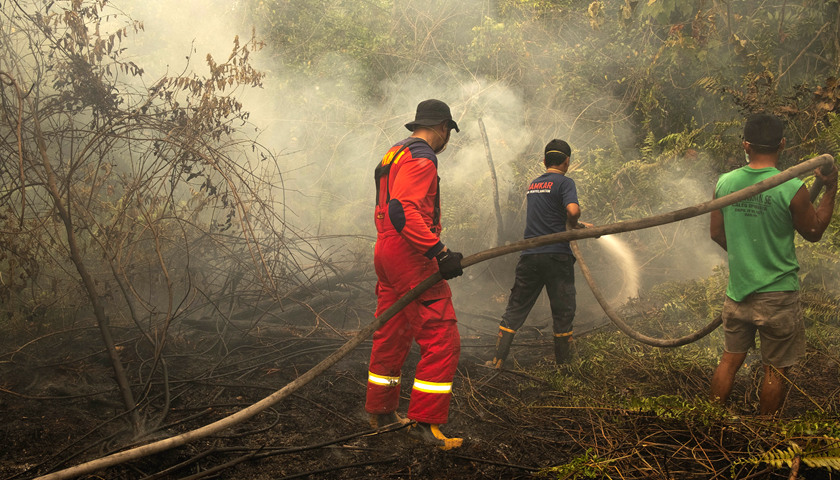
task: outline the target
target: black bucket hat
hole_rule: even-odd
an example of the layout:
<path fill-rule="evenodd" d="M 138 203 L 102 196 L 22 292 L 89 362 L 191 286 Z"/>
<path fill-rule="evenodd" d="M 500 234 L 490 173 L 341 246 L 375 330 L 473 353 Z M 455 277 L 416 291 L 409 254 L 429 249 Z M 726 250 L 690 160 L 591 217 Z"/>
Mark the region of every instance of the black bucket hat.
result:
<path fill-rule="evenodd" d="M 449 106 L 445 103 L 436 99 L 431 99 L 420 102 L 417 106 L 415 120 L 404 125 L 408 130 L 413 131 L 419 126 L 432 126 L 437 125 L 444 121 L 448 120 L 448 124 L 449 128 L 453 128 L 459 133 L 459 128 L 456 122 L 452 118 Z"/>

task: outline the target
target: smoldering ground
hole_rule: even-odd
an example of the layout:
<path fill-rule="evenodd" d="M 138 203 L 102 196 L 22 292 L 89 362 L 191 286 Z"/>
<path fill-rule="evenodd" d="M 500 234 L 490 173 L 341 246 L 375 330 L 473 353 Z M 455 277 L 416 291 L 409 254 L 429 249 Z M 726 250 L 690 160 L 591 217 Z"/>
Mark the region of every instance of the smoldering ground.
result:
<path fill-rule="evenodd" d="M 337 41 L 334 50 L 311 57 L 303 69 L 290 46 L 268 43 L 250 58 L 266 75 L 260 88 L 235 90 L 251 115 L 235 135 L 255 139 L 272 155 L 243 155 L 241 165 L 271 192 L 262 204 L 289 224 L 283 239 L 304 246 L 279 253 L 301 267 L 293 272 L 275 271 L 292 278 L 281 289 L 293 292 L 275 305 L 270 295 L 245 289 L 236 277 L 223 287 L 224 301 L 211 297 L 201 316 L 186 309 L 169 345 L 192 352 L 175 360 L 189 372 L 206 372 L 207 363 L 222 377 L 177 380 L 191 386 L 176 393 L 186 400 L 220 399 L 222 409 L 245 406 L 272 389 L 289 382 L 341 343 L 337 338 L 371 320 L 373 284 L 371 271 L 373 186 L 372 167 L 390 145 L 409 134 L 402 125 L 412 118 L 417 102 L 429 97 L 448 101 L 461 128 L 441 157 L 444 242 L 467 255 L 521 237 L 523 229 L 523 188 L 541 169 L 541 150 L 548 138 L 567 138 L 575 152 L 571 176 L 578 180 L 584 221 L 607 223 L 697 203 L 711 196 L 710 172 L 676 168 L 654 179 L 663 192 L 654 199 L 622 199 L 596 204 L 595 185 L 586 174 L 603 167 L 603 158 L 625 149 L 614 177 L 615 183 L 647 180 L 633 174 L 644 154 L 635 151 L 637 129 L 620 89 L 563 91 L 574 62 L 586 61 L 574 55 L 588 22 L 556 29 L 557 17 L 528 26 L 529 47 L 488 55 L 480 49 L 508 33 L 487 2 L 378 2 L 395 22 L 388 28 L 416 31 L 419 62 L 372 80 L 359 74 L 364 67 Z M 528 404 L 588 388 L 579 378 L 547 376 L 557 389 L 542 389 L 545 381 L 524 372 L 489 377 L 477 364 L 487 356 L 512 278 L 515 255 L 469 269 L 464 276 L 451 282 L 466 348 L 452 428 L 466 432 L 482 455 L 525 465 L 543 465 L 560 450 L 585 457 L 587 443 L 602 441 L 598 436 L 575 443 L 570 433 L 587 421 L 567 413 L 563 418 L 529 409 Z M 183 2 L 175 4 L 129 3 L 108 5 L 144 22 L 144 30 L 125 41 L 131 58 L 146 70 L 138 84 L 152 85 L 159 76 L 186 71 L 206 72 L 205 56 L 228 58 L 236 35 L 243 44 L 250 35 L 258 2 Z M 709 242 L 706 224 L 700 219 L 620 238 L 628 248 L 614 257 L 596 241 L 580 243 L 596 276 L 616 305 L 668 279 L 688 280 L 706 274 L 724 258 Z M 598 378 L 601 390 L 628 397 L 650 377 L 658 381 L 656 393 L 688 392 L 700 395 L 704 370 L 677 354 L 659 353 L 609 338 L 586 352 L 582 378 Z M 357 427 L 366 358 L 357 355 L 315 384 L 316 393 L 295 399 L 267 423 L 278 426 L 291 444 L 312 443 Z M 547 305 L 543 299 L 528 321 L 529 331 L 515 356 L 525 365 L 546 365 L 550 327 Z M 434 475 L 449 468 L 454 478 L 476 468 L 474 464 L 421 454 L 395 470 Z M 435 40 L 469 38 L 463 54 L 485 58 L 483 66 L 510 76 L 479 74 L 435 50 Z M 91 376 L 107 379 L 107 371 L 82 359 L 48 361 L 83 384 Z M 605 320 L 579 277 L 578 329 L 602 325 Z M 521 60 L 547 47 L 549 37 L 560 47 L 541 57 L 545 64 L 559 65 L 557 77 L 521 69 Z M 48 375 L 48 365 L 31 381 L 36 395 L 74 397 L 79 391 L 57 381 L 38 383 Z M 76 411 L 43 427 L 44 435 L 71 438 Z M 653 433 L 644 429 L 656 425 L 655 415 L 635 417 L 623 409 L 633 434 L 667 435 L 667 428 Z M 323 458 L 300 458 L 280 469 L 287 475 L 325 463 Z M 498 187 L 505 232 L 497 236 L 491 189 Z M 38 353 L 84 344 L 78 337 L 63 337 Z M 136 360 L 139 372 L 148 372 L 152 355 L 139 347 Z M 220 379 L 250 373 L 253 384 L 223 385 Z M 489 166 L 477 120 L 483 121 L 494 164 Z M 619 375 L 598 370 L 604 360 L 627 366 Z M 291 10 L 305 3 L 275 2 L 285 10 L 277 17 L 292 22 Z M 330 462 L 350 461 L 349 449 L 334 449 Z M 261 347 L 280 353 L 265 364 L 259 362 Z M 259 438 L 264 424 L 235 432 Z M 680 453 L 655 451 L 649 458 L 679 458 Z M 206 264 L 177 264 L 181 270 L 202 271 Z M 676 374 L 661 368 L 669 362 L 681 365 Z M 510 471 L 497 466 L 486 475 L 504 475 Z M 615 357 L 618 350 L 631 352 L 631 360 Z M 11 380 L 15 387 L 24 384 L 22 372 Z M 517 431 L 511 438 L 500 437 L 497 430 Z M 499 185 L 491 184 L 490 168 L 495 168 Z M 242 264 L 251 261 L 250 252 L 242 248 Z M 185 305 L 202 293 L 183 294 Z M 23 438 L 15 438 L 15 448 L 28 448 Z M 357 276 L 349 278 L 339 275 L 345 267 Z M 724 461 L 715 459 L 709 468 L 721 469 Z M 22 409 L 19 418 L 32 417 L 33 411 Z M 257 26 L 257 39 L 270 33 Z M 606 413 L 599 427 L 610 426 Z M 345 8 L 349 4 L 334 2 L 332 8 Z M 689 161 L 676 151 L 676 161 Z M 329 330 L 331 338 L 314 335 Z M 247 312 L 234 311 L 248 303 Z"/>

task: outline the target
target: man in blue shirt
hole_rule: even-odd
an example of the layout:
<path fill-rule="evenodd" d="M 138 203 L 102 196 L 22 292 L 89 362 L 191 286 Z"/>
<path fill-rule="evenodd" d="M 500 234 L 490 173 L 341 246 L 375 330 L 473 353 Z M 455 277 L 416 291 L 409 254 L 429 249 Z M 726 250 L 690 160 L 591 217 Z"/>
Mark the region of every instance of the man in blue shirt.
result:
<path fill-rule="evenodd" d="M 515 332 L 522 326 L 544 287 L 548 294 L 553 320 L 555 361 L 559 364 L 567 363 L 570 358 L 570 343 L 576 307 L 576 294 L 574 282 L 574 266 L 575 258 L 567 241 L 523 250 L 516 268 L 515 279 L 505 313 L 502 317 L 494 358 L 486 364 L 500 369 L 508 354 Z M 527 191 L 527 212 L 524 239 L 567 231 L 567 227 L 576 229 L 592 226 L 578 221 L 581 214 L 574 180 L 565 176 L 570 164 L 571 149 L 567 142 L 555 138 L 546 145 L 544 160 L 546 172 L 531 182 Z"/>

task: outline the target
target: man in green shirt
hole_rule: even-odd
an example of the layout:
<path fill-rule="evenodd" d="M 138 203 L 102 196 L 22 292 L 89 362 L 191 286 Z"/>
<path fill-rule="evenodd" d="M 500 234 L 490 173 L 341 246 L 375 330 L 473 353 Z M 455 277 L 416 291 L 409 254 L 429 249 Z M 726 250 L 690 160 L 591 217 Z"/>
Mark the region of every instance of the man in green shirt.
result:
<path fill-rule="evenodd" d="M 794 179 L 748 199 L 711 213 L 710 237 L 728 252 L 729 278 L 722 314 L 724 329 L 724 353 L 711 381 L 711 400 L 724 403 L 731 392 L 736 374 L 742 365 L 749 349 L 755 347 L 755 333 L 759 334 L 764 373 L 760 395 L 760 414 L 775 414 L 780 408 L 786 391 L 783 376 L 787 368 L 797 363 L 805 352 L 804 326 L 799 299 L 798 262 L 795 255 L 794 236 L 796 231 L 811 243 L 820 240 L 832 217 L 837 187 L 837 169 L 835 165 L 829 174 L 815 173 L 825 183 L 825 193 L 815 209 L 801 180 Z M 782 120 L 765 112 L 749 116 L 745 124 L 743 146 L 748 158 L 748 165 L 721 176 L 715 189 L 715 198 L 740 190 L 778 173 L 777 164 L 785 143 Z"/>

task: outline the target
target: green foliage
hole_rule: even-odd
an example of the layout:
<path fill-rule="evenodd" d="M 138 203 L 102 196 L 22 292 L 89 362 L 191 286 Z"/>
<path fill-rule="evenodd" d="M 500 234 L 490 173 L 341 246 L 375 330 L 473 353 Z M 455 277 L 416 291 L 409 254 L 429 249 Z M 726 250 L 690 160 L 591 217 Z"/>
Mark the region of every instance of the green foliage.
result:
<path fill-rule="evenodd" d="M 266 40 L 278 48 L 290 63 L 308 65 L 333 52 L 338 52 L 360 59 L 371 53 L 386 32 L 392 2 L 384 0 L 374 0 L 363 2 L 348 0 L 335 1 L 331 0 L 251 0 L 251 9 L 262 30 L 266 35 Z"/>
<path fill-rule="evenodd" d="M 690 20 L 699 9 L 703 2 L 679 0 L 649 0 L 640 4 L 638 11 L 638 15 L 640 19 L 647 19 L 652 20 L 659 24 L 678 24 Z"/>
<path fill-rule="evenodd" d="M 523 31 L 521 27 L 514 23 L 499 22 L 486 16 L 481 25 L 472 28 L 473 38 L 468 49 L 467 59 L 474 63 L 476 71 L 482 73 L 487 73 L 500 77 L 512 77 L 521 78 L 524 69 L 528 68 L 528 62 L 521 61 L 529 56 L 528 43 L 523 37 Z M 510 59 L 517 59 L 520 61 L 510 61 Z"/>
<path fill-rule="evenodd" d="M 664 420 L 668 419 L 681 421 L 689 424 L 710 427 L 719 423 L 728 417 L 727 412 L 720 406 L 705 400 L 695 399 L 687 399 L 681 396 L 671 395 L 661 395 L 650 397 L 629 397 L 623 403 L 625 408 L 655 415 L 658 418 Z"/>
<path fill-rule="evenodd" d="M 685 321 L 710 320 L 715 317 L 720 307 L 721 293 L 725 289 L 728 279 L 728 272 L 718 266 L 710 277 L 681 282 L 666 282 L 654 286 L 648 291 L 644 292 L 638 303 L 642 305 L 656 305 L 655 309 L 647 309 L 645 315 L 649 318 L 653 318 L 668 324 L 679 323 Z M 634 309 L 635 305 L 631 304 L 627 309 Z"/>
<path fill-rule="evenodd" d="M 614 460 L 600 458 L 592 449 L 587 449 L 585 454 L 575 457 L 565 464 L 547 468 L 541 470 L 538 475 L 542 477 L 560 479 L 572 479 L 593 478 L 609 479 L 614 478 L 609 475 L 609 466 Z"/>
<path fill-rule="evenodd" d="M 808 412 L 799 417 L 788 420 L 780 424 L 780 432 L 783 436 L 792 438 L 797 437 L 840 437 L 840 425 L 833 416 L 818 412 Z"/>
<path fill-rule="evenodd" d="M 801 447 L 800 442 L 790 441 L 788 448 L 780 447 L 765 452 L 760 455 L 746 459 L 739 459 L 735 464 L 765 464 L 776 469 L 791 467 L 795 459 L 799 458 L 804 465 L 814 468 L 823 468 L 840 472 L 840 438 L 826 437 L 805 438 L 805 445 Z"/>
<path fill-rule="evenodd" d="M 707 200 L 717 175 L 744 163 L 739 132 L 744 113 L 766 108 L 786 117 L 791 161 L 838 148 L 831 115 L 840 112 L 838 82 L 824 77 L 838 74 L 837 32 L 825 20 L 836 18 L 837 2 L 731 2 L 656 0 L 638 2 L 625 0 L 499 0 L 493 3 L 356 1 L 249 0 L 249 10 L 283 60 L 311 75 L 349 77 L 358 80 L 360 98 L 381 99 L 381 82 L 421 81 L 445 90 L 468 79 L 496 82 L 514 89 L 525 104 L 530 133 L 539 138 L 567 134 L 575 150 L 573 170 L 586 219 L 598 223 L 633 219 L 698 202 L 698 189 Z M 509 160 L 514 185 L 530 181 L 533 150 Z M 522 197 L 515 191 L 501 208 L 518 213 Z M 447 224 L 468 231 L 474 216 Z M 543 129 L 541 118 L 554 115 L 563 119 Z M 834 243 L 839 232 L 833 226 L 822 243 Z M 638 239 L 643 246 L 660 240 L 653 236 Z M 510 238 L 522 234 L 517 223 Z M 652 245 L 652 252 L 661 252 L 661 245 Z M 486 189 L 477 198 L 490 198 Z M 694 240 L 678 237 L 677 244 Z M 466 235 L 483 236 L 476 230 Z"/>
<path fill-rule="evenodd" d="M 659 392 L 677 392 L 690 398 L 697 394 L 692 385 L 699 379 L 707 376 L 707 372 L 713 369 L 719 359 L 721 342 L 719 338 L 701 340 L 689 348 L 663 349 L 645 346 L 612 329 L 604 332 L 590 335 L 576 342 L 577 360 L 559 371 L 550 364 L 536 370 L 536 375 L 544 379 L 556 390 L 568 397 L 570 403 L 584 405 L 598 402 L 607 405 L 618 405 L 622 408 L 636 408 L 627 403 L 630 399 L 657 396 Z M 656 332 L 648 332 L 659 337 L 671 336 L 668 325 L 658 324 Z M 634 322 L 634 327 L 643 330 L 651 330 L 653 325 L 640 325 Z M 684 325 L 685 329 L 695 330 L 702 325 L 697 323 L 693 325 Z M 684 330 L 681 334 L 689 333 Z"/>
<path fill-rule="evenodd" d="M 540 18 L 544 19 L 550 16 L 558 16 L 572 9 L 585 9 L 591 2 L 591 0 L 498 0 L 497 6 L 500 16 L 507 18 L 529 19 L 534 18 Z"/>
<path fill-rule="evenodd" d="M 818 323 L 836 325 L 840 322 L 840 308 L 837 307 L 840 305 L 840 299 L 834 294 L 829 294 L 823 286 L 819 286 L 818 288 L 808 287 L 801 292 L 801 296 L 803 309 L 803 314 L 805 318 L 814 323 Z"/>
<path fill-rule="evenodd" d="M 632 471 L 623 462 L 643 451 L 649 456 L 654 443 L 668 450 L 687 447 L 713 456 L 717 465 L 712 472 L 732 464 L 733 478 L 741 478 L 766 468 L 784 468 L 798 456 L 804 467 L 836 470 L 840 445 L 840 425 L 836 420 L 836 348 L 838 337 L 837 321 L 820 319 L 808 328 L 809 359 L 786 375 L 792 384 L 781 418 L 755 417 L 760 361 L 756 358 L 751 374 L 743 370 L 736 383 L 736 389 L 726 407 L 708 401 L 708 381 L 720 358 L 722 339 L 720 329 L 708 338 L 676 349 L 659 349 L 644 346 L 610 328 L 575 339 L 577 355 L 573 362 L 560 368 L 542 363 L 527 372 L 546 380 L 553 391 L 542 394 L 533 409 L 543 415 L 553 415 L 552 419 L 583 423 L 577 415 L 594 418 L 598 437 L 629 439 L 629 444 L 617 441 L 585 453 L 570 452 L 570 458 L 550 472 L 553 478 L 607 478 L 616 471 L 626 473 Z M 709 279 L 658 285 L 625 309 L 638 314 L 632 318 L 633 326 L 657 336 L 674 336 L 678 328 L 696 329 L 690 319 L 719 305 L 704 298 L 709 291 L 722 291 L 727 272 L 719 270 Z M 803 293 L 803 304 L 816 303 L 808 294 Z M 810 473 L 800 472 L 800 476 L 810 478 Z"/>

